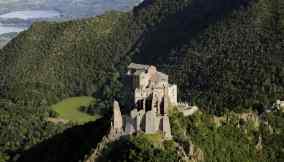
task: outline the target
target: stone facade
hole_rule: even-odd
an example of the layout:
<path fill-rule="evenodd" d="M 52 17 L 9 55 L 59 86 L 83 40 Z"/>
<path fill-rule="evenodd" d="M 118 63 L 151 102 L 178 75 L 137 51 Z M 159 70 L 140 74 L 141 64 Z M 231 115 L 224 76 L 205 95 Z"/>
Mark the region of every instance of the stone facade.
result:
<path fill-rule="evenodd" d="M 119 103 L 116 101 L 114 101 L 113 106 L 113 118 L 111 124 L 111 129 L 109 135 L 109 137 L 108 138 L 113 140 L 119 137 L 124 134 L 123 125 L 123 120 L 122 115 L 120 109 Z"/>
<path fill-rule="evenodd" d="M 171 104 L 176 105 L 178 105 L 177 94 L 177 85 L 170 85 L 169 88 L 169 97 Z"/>
<path fill-rule="evenodd" d="M 156 67 L 154 66 L 143 65 L 131 63 L 128 67 L 127 78 L 130 86 L 129 90 L 129 94 L 133 95 L 133 99 L 130 110 L 129 114 L 122 116 L 121 115 L 119 107 L 118 102 L 114 101 L 114 110 L 111 132 L 118 132 L 119 136 L 122 131 L 124 135 L 128 135 L 140 132 L 143 132 L 147 134 L 158 133 L 162 133 L 166 139 L 172 139 L 170 124 L 168 115 L 169 105 L 177 106 L 177 86 L 168 83 L 168 75 L 165 74 L 158 71 Z"/>
<path fill-rule="evenodd" d="M 113 122 L 114 120 L 113 124 L 113 128 L 117 130 L 121 130 L 123 126 L 123 122 L 122 115 L 120 109 L 119 104 L 116 100 L 113 105 Z"/>

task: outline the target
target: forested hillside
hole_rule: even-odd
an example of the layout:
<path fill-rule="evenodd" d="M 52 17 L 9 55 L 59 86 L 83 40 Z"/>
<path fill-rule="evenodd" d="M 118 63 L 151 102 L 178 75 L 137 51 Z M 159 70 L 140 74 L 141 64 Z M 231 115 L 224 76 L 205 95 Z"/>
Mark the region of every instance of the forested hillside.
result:
<path fill-rule="evenodd" d="M 179 86 L 180 90 L 180 98 L 193 103 L 199 105 L 211 112 L 220 114 L 226 110 L 242 110 L 250 108 L 257 104 L 268 106 L 278 98 L 282 97 L 284 84 L 283 80 L 284 70 L 282 66 L 283 62 L 284 40 L 283 33 L 284 7 L 284 3 L 280 1 L 261 0 L 255 1 L 206 1 L 198 0 L 193 2 L 173 16 L 167 16 L 166 20 L 159 22 L 145 34 L 145 41 L 143 41 L 136 53 L 136 61 L 145 63 L 157 64 L 167 72 Z"/>
<path fill-rule="evenodd" d="M 47 112 L 46 107 L 41 107 L 35 108 L 28 106 L 17 105 L 9 101 L 5 100 L 0 100 L 0 162 L 7 160 L 13 157 L 19 157 L 20 154 L 27 149 L 57 134 L 62 132 L 64 129 L 70 127 L 60 124 L 56 125 L 48 122 L 44 119 L 48 116 Z"/>
<path fill-rule="evenodd" d="M 146 0 L 130 13 L 111 12 L 99 17 L 60 23 L 42 22 L 33 24 L 31 28 L 18 36 L 0 51 L 0 97 L 9 100 L 0 106 L 0 137 L 5 137 L 0 139 L 0 161 L 8 157 L 19 159 L 18 155 L 28 149 L 24 157 L 29 159 L 34 150 L 29 150 L 33 145 L 62 131 L 69 126 L 52 125 L 44 120 L 48 115 L 48 107 L 68 97 L 83 96 L 93 96 L 101 108 L 110 109 L 113 98 L 120 100 L 125 100 L 127 94 L 123 94 L 123 76 L 127 66 L 131 61 L 156 65 L 170 75 L 170 79 L 179 86 L 179 99 L 197 105 L 205 112 L 211 115 L 222 115 L 229 111 L 241 112 L 259 107 L 264 108 L 269 106 L 277 99 L 283 97 L 284 91 L 284 70 L 283 66 L 284 36 L 284 3 L 280 0 L 218 0 L 214 1 L 202 0 Z M 227 140 L 234 143 L 225 147 L 236 149 L 234 145 L 247 143 L 250 149 L 254 145 L 258 134 L 249 137 L 231 125 L 212 130 L 215 126 L 209 125 L 201 128 L 194 127 L 194 135 L 204 137 L 204 131 L 211 137 L 217 137 L 228 136 Z M 269 157 L 276 150 L 281 155 L 281 146 L 274 148 L 268 143 L 276 143 L 282 136 L 284 130 L 280 129 L 279 134 L 269 134 L 265 140 L 269 150 L 265 150 L 265 156 Z M 186 123 L 195 119 L 186 119 L 183 129 L 192 129 L 193 125 Z M 253 159 L 252 155 L 256 155 L 255 150 L 245 150 L 244 152 L 251 155 L 246 159 Z M 200 141 L 194 139 L 200 147 L 208 145 L 209 141 Z M 207 157 L 213 156 L 209 149 L 204 148 Z M 159 152 L 161 156 L 165 156 L 164 151 L 157 149 L 152 149 Z M 79 156 L 75 155 L 75 159 L 83 159 L 81 151 Z M 43 144 L 40 148 L 45 149 L 56 145 L 47 146 Z M 272 159 L 279 159 L 283 158 L 277 154 Z M 238 131 L 235 135 L 227 132 Z M 278 115 L 280 122 L 284 116 Z M 141 148 L 134 143 L 133 148 Z M 238 138 L 246 138 L 240 142 Z M 20 133 L 13 132 L 18 129 Z M 256 133 L 262 132 L 261 128 Z"/>
<path fill-rule="evenodd" d="M 122 61 L 120 60 L 126 60 L 124 51 L 130 48 L 133 34 L 128 32 L 127 25 L 129 20 L 127 14 L 113 12 L 103 16 L 91 19 L 61 23 L 48 23 L 46 22 L 34 24 L 28 31 L 22 33 L 1 51 L 1 76 L 4 83 L 2 83 L 1 94 L 5 97 L 12 98 L 14 101 L 28 103 L 35 106 L 41 102 L 53 103 L 66 97 L 72 96 L 95 95 L 95 92 L 105 92 L 104 87 L 110 86 L 111 93 L 115 93 L 114 86 L 118 77 L 117 70 L 114 66 Z M 100 96 L 107 95 L 113 94 L 100 94 Z"/>
<path fill-rule="evenodd" d="M 67 97 L 73 96 L 92 95 L 103 100 L 112 98 L 121 87 L 120 76 L 124 73 L 124 69 L 131 60 L 141 63 L 150 63 L 162 67 L 178 84 L 181 90 L 180 99 L 195 103 L 216 113 L 220 113 L 227 109 L 238 109 L 248 108 L 260 103 L 266 105 L 280 97 L 283 92 L 283 80 L 281 79 L 284 74 L 282 66 L 281 68 L 283 47 L 283 6 L 283 2 L 279 1 L 259 0 L 255 1 L 237 0 L 230 2 L 219 0 L 215 2 L 200 0 L 167 1 L 151 0 L 146 0 L 131 13 L 117 13 L 113 12 L 97 18 L 61 23 L 36 23 L 27 31 L 21 34 L 1 51 L 1 95 L 17 101 L 36 105 L 42 102 L 53 103 Z"/>

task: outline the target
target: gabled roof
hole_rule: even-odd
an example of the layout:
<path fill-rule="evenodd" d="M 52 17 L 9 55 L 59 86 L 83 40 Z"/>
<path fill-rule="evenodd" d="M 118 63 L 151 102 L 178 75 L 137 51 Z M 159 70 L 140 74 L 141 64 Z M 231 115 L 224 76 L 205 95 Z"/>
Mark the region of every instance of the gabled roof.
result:
<path fill-rule="evenodd" d="M 132 63 L 128 66 L 128 69 L 142 70 L 147 70 L 150 66 L 149 65 L 145 65 Z"/>

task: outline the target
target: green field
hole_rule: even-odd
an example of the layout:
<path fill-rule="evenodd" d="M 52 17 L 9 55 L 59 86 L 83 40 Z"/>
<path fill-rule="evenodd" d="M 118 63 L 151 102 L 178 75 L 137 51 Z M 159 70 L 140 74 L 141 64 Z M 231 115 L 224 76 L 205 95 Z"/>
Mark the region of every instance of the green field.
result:
<path fill-rule="evenodd" d="M 65 120 L 81 124 L 91 121 L 95 121 L 99 116 L 100 115 L 94 116 L 92 116 L 86 113 L 80 111 L 79 108 L 82 106 L 87 106 L 91 104 L 91 103 L 95 101 L 95 99 L 91 97 L 71 97 L 73 98 L 69 98 L 65 99 L 58 103 L 52 106 L 51 105 L 52 110 L 53 110 L 59 114 L 59 118 L 61 118 Z"/>

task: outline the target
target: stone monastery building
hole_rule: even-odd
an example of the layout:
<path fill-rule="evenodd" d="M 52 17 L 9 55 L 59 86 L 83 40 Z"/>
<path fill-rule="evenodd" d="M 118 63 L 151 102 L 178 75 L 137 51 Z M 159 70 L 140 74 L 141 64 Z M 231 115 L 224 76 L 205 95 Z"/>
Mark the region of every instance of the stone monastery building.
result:
<path fill-rule="evenodd" d="M 120 109 L 119 104 L 116 100 L 113 105 L 113 116 L 112 125 L 110 133 L 110 138 L 117 138 L 124 135 L 130 135 L 136 133 L 143 132 L 147 134 L 157 133 L 159 132 L 163 134 L 166 139 L 172 139 L 171 131 L 168 114 L 169 109 L 169 105 L 177 106 L 177 86 L 169 84 L 167 75 L 158 71 L 155 66 L 151 66 L 131 63 L 128 67 L 127 77 L 129 84 L 129 94 L 131 97 L 132 102 L 129 114 L 122 115 Z"/>

